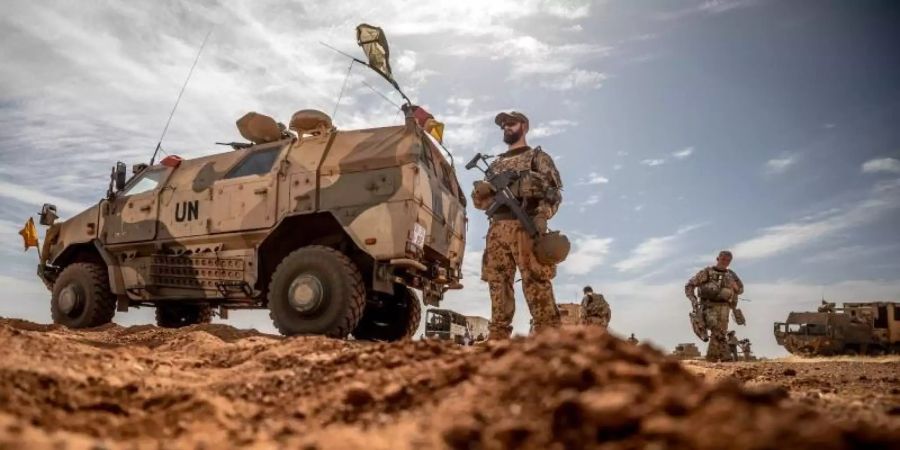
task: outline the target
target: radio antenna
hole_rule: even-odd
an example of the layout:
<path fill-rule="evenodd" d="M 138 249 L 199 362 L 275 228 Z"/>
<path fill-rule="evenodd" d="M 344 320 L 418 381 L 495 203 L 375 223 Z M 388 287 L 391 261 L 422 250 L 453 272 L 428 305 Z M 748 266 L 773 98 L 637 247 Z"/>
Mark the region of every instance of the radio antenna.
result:
<path fill-rule="evenodd" d="M 177 97 L 174 105 L 169 115 L 150 161 L 150 166 L 154 166 L 155 159 L 158 153 L 161 149 L 161 143 L 166 134 L 171 121 L 182 97 L 188 83 L 198 62 L 204 48 L 214 28 L 211 28 L 204 38 L 193 63 L 185 80 Z"/>

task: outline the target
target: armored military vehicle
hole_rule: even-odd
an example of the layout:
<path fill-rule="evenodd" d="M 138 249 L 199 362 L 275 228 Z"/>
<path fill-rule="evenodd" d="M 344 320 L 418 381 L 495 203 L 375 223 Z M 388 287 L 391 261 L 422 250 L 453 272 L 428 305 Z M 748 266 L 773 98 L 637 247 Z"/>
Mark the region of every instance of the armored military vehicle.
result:
<path fill-rule="evenodd" d="M 488 319 L 478 316 L 466 316 L 454 311 L 446 309 L 431 308 L 426 312 L 425 323 L 425 337 L 430 339 L 449 340 L 461 345 L 467 345 L 486 340 L 488 336 Z"/>
<path fill-rule="evenodd" d="M 229 310 L 267 308 L 277 329 L 285 335 L 310 334 L 366 339 L 395 340 L 410 336 L 418 327 L 421 309 L 415 290 L 421 291 L 423 303 L 437 306 L 446 290 L 459 289 L 466 228 L 465 200 L 449 156 L 433 131 L 434 117 L 409 102 L 402 107 L 406 121 L 395 126 L 353 130 L 337 129 L 327 114 L 309 109 L 295 112 L 286 126 L 262 114 L 249 113 L 236 122 L 247 143 L 232 143 L 232 151 L 190 160 L 169 156 L 157 164 L 137 164 L 129 180 L 123 163 L 116 164 L 107 196 L 76 216 L 58 223 L 53 205 L 45 205 L 40 222 L 48 227 L 37 273 L 52 293 L 51 310 L 54 322 L 75 328 L 94 327 L 111 321 L 115 312 L 135 307 L 155 307 L 158 325 L 172 327 L 209 321 L 214 310 L 225 319 Z M 383 35 L 370 39 L 378 29 L 358 27 L 358 40 L 370 57 L 369 66 L 390 81 Z M 384 47 L 368 48 L 383 41 Z"/>
<path fill-rule="evenodd" d="M 900 353 L 900 302 L 866 302 L 844 303 L 842 308 L 823 301 L 823 306 L 815 312 L 790 312 L 785 322 L 775 322 L 774 333 L 777 343 L 793 354 L 805 356 L 854 355 Z"/>
<path fill-rule="evenodd" d="M 578 303 L 565 303 L 557 305 L 560 315 L 560 321 L 562 326 L 576 325 L 580 325 L 582 312 L 581 305 Z"/>
<path fill-rule="evenodd" d="M 673 352 L 672 351 L 672 356 L 678 359 L 689 359 L 700 358 L 701 354 L 697 346 L 693 343 L 681 343 L 677 344 Z"/>

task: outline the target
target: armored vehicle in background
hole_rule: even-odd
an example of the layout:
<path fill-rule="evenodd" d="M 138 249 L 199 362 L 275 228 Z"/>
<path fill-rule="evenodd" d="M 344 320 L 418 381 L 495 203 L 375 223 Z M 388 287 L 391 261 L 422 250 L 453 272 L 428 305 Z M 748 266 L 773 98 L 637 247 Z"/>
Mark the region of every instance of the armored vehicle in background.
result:
<path fill-rule="evenodd" d="M 793 354 L 807 356 L 854 355 L 900 353 L 900 302 L 868 302 L 846 303 L 841 308 L 823 301 L 823 306 L 815 312 L 790 312 L 785 322 L 775 322 L 774 333 L 777 343 Z"/>
<path fill-rule="evenodd" d="M 575 325 L 580 325 L 582 313 L 581 305 L 578 303 L 566 303 L 557 305 L 560 315 L 560 321 L 562 326 Z"/>
<path fill-rule="evenodd" d="M 479 316 L 466 316 L 452 310 L 432 308 L 426 312 L 424 337 L 431 339 L 449 340 L 461 345 L 467 345 L 486 340 L 488 335 L 487 327 L 489 320 Z"/>
<path fill-rule="evenodd" d="M 459 289 L 466 228 L 465 200 L 451 161 L 444 156 L 440 133 L 433 133 L 434 117 L 408 102 L 402 107 L 406 122 L 395 126 L 354 130 L 337 130 L 327 114 L 313 110 L 297 111 L 286 126 L 262 114 L 249 113 L 236 122 L 241 134 L 249 143 L 231 143 L 232 151 L 189 160 L 170 156 L 155 164 L 137 164 L 128 180 L 124 163 L 116 164 L 107 197 L 81 213 L 59 223 L 53 205 L 45 205 L 40 222 L 48 227 L 37 272 L 52 293 L 51 310 L 54 322 L 75 328 L 93 327 L 110 322 L 115 312 L 135 307 L 155 307 L 158 325 L 174 327 L 209 321 L 215 309 L 223 319 L 231 309 L 268 309 L 276 328 L 285 335 L 313 334 L 364 339 L 395 340 L 411 336 L 419 326 L 421 306 L 414 290 L 420 291 L 425 304 L 437 306 L 447 289 Z M 360 34 L 359 42 L 369 54 L 372 41 Z M 381 33 L 379 28 L 359 26 L 358 33 Z M 371 67 L 395 85 L 385 67 Z M 386 65 L 376 50 L 369 60 Z"/>
<path fill-rule="evenodd" d="M 678 359 L 689 359 L 700 358 L 701 354 L 697 346 L 693 343 L 681 343 L 677 344 L 674 350 L 671 355 Z"/>

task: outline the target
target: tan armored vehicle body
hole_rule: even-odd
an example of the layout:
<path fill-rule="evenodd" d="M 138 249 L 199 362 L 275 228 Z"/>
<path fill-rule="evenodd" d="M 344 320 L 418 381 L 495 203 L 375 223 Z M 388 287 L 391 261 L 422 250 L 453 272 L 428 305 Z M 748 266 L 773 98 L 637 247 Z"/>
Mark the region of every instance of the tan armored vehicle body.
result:
<path fill-rule="evenodd" d="M 693 343 L 681 343 L 677 344 L 671 355 L 678 359 L 689 359 L 700 358 L 701 354 L 697 346 Z"/>
<path fill-rule="evenodd" d="M 405 125 L 348 131 L 334 129 L 328 116 L 318 111 L 298 111 L 287 129 L 266 116 L 247 115 L 238 122 L 239 128 L 255 145 L 234 145 L 235 151 L 189 160 L 170 157 L 151 167 L 139 167 L 131 179 L 124 183 L 124 165 L 117 166 L 118 189 L 93 207 L 49 229 L 41 253 L 40 275 L 52 292 L 53 320 L 72 327 L 91 327 L 110 321 L 114 312 L 137 306 L 156 306 L 158 323 L 169 327 L 210 320 L 210 307 L 218 307 L 224 317 L 229 309 L 269 308 L 276 327 L 285 334 L 355 335 L 360 338 L 397 339 L 413 333 L 418 325 L 421 306 L 409 288 L 422 290 L 424 303 L 436 306 L 447 289 L 459 288 L 466 227 L 465 202 L 453 169 L 442 154 L 440 144 L 424 130 L 412 107 L 407 107 Z M 42 224 L 54 221 L 42 215 Z"/>
<path fill-rule="evenodd" d="M 859 302 L 845 303 L 840 307 L 824 301 L 816 312 L 790 312 L 785 322 L 775 322 L 774 327 L 774 335 L 778 344 L 784 346 L 790 353 L 803 356 L 837 355 L 841 354 L 856 355 L 895 353 L 900 354 L 900 302 Z"/>

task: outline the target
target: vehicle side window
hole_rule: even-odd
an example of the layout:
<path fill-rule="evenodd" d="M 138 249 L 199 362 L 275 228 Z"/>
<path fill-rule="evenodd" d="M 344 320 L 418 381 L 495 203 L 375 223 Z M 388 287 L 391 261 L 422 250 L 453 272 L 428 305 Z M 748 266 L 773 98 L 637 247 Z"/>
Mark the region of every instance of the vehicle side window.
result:
<path fill-rule="evenodd" d="M 164 178 L 166 173 L 165 169 L 146 170 L 124 193 L 123 195 L 127 196 L 139 194 L 151 191 L 157 188 Z"/>
<path fill-rule="evenodd" d="M 277 158 L 281 151 L 282 147 L 274 147 L 268 149 L 256 151 L 252 153 L 248 156 L 236 166 L 230 170 L 223 179 L 230 179 L 253 175 L 262 175 L 270 172 Z"/>

